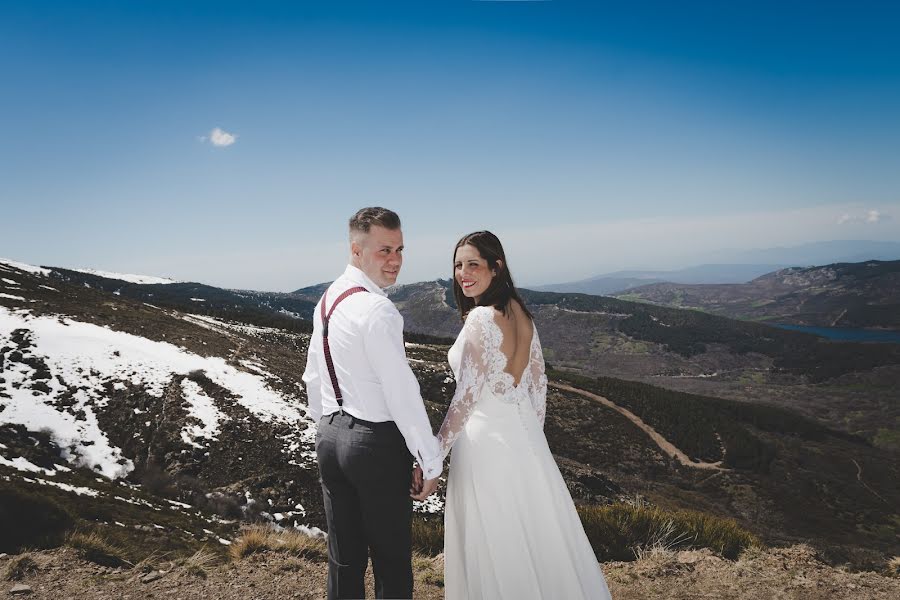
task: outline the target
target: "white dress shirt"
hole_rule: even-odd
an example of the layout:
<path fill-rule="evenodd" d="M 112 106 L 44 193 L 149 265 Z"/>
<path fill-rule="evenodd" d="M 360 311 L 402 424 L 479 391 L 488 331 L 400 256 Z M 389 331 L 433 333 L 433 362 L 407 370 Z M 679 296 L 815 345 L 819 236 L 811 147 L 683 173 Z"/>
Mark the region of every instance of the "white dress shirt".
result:
<path fill-rule="evenodd" d="M 345 298 L 335 310 L 329 322 L 329 348 L 342 395 L 344 412 L 363 420 L 375 422 L 394 421 L 404 437 L 409 450 L 422 468 L 425 479 L 432 479 L 441 475 L 443 462 L 438 442 L 434 435 L 421 397 L 419 385 L 407 361 L 403 337 L 403 318 L 384 292 L 358 268 L 348 265 L 344 273 L 328 288 L 326 314 L 345 290 L 359 286 L 366 288 L 369 293 L 356 293 Z M 310 414 L 317 424 L 321 417 L 339 411 L 323 350 L 320 298 L 315 308 L 312 335 L 308 351 L 306 368 L 302 378 L 306 386 Z"/>

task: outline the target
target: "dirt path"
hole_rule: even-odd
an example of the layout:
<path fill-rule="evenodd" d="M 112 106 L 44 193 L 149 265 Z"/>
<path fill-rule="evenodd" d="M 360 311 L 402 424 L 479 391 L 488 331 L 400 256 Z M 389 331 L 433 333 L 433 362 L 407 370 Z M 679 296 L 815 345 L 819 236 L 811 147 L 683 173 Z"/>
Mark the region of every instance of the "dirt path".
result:
<path fill-rule="evenodd" d="M 838 322 L 843 318 L 846 313 L 848 309 L 844 309 L 842 313 L 837 317 L 833 320 L 830 326 L 835 327 Z"/>
<path fill-rule="evenodd" d="M 729 469 L 722 466 L 722 461 L 713 462 L 693 461 L 689 457 L 636 415 L 630 411 L 617 405 L 606 398 L 585 390 L 564 384 L 551 382 L 550 387 L 578 394 L 600 403 L 620 413 L 641 429 L 655 442 L 664 453 L 686 466 L 701 469 L 724 471 Z"/>
<path fill-rule="evenodd" d="M 857 478 L 860 483 L 869 491 L 874 495 L 884 502 L 888 504 L 887 500 L 886 500 L 867 484 L 863 481 L 862 476 L 862 469 L 859 463 L 855 459 L 851 459 L 857 468 Z"/>

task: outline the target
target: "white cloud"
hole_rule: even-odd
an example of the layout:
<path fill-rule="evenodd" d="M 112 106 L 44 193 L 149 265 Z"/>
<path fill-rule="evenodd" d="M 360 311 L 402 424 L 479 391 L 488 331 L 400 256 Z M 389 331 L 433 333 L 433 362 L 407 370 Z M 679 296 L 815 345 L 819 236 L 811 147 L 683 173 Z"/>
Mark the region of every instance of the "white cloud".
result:
<path fill-rule="evenodd" d="M 869 224 L 876 224 L 890 219 L 890 216 L 878 210 L 870 209 L 862 213 L 855 213 L 857 214 L 845 213 L 841 214 L 836 221 L 838 225 L 866 223 Z"/>
<path fill-rule="evenodd" d="M 237 135 L 225 131 L 218 127 L 216 127 L 210 132 L 209 136 L 202 136 L 199 138 L 201 142 L 205 142 L 208 139 L 213 146 L 220 147 L 226 147 L 234 144 L 237 138 Z"/>

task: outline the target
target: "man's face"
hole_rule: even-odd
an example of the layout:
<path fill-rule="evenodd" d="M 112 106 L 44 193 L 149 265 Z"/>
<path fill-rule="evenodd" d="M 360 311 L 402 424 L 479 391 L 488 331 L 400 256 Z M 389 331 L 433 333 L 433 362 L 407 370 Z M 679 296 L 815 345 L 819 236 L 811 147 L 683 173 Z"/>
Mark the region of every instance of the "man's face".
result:
<path fill-rule="evenodd" d="M 368 233 L 357 233 L 351 244 L 354 265 L 358 267 L 375 283 L 382 288 L 395 284 L 402 264 L 403 238 L 401 229 L 391 230 L 374 224 Z"/>

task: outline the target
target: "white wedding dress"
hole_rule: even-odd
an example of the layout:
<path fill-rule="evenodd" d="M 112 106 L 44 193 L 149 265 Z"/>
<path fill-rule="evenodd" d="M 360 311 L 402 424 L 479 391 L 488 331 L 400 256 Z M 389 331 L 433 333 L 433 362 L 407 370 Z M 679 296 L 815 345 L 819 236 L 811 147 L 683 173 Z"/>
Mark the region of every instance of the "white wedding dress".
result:
<path fill-rule="evenodd" d="M 607 584 L 587 538 L 567 488 L 550 451 L 543 430 L 547 385 L 542 352 L 536 329 L 533 329 L 529 361 L 518 385 L 505 370 L 507 359 L 500 349 L 503 333 L 494 319 L 495 311 L 492 307 L 475 307 L 468 315 L 462 331 L 447 355 L 458 386 L 439 434 L 443 454 L 452 449 L 445 508 L 445 597 L 455 599 L 611 599 Z"/>

